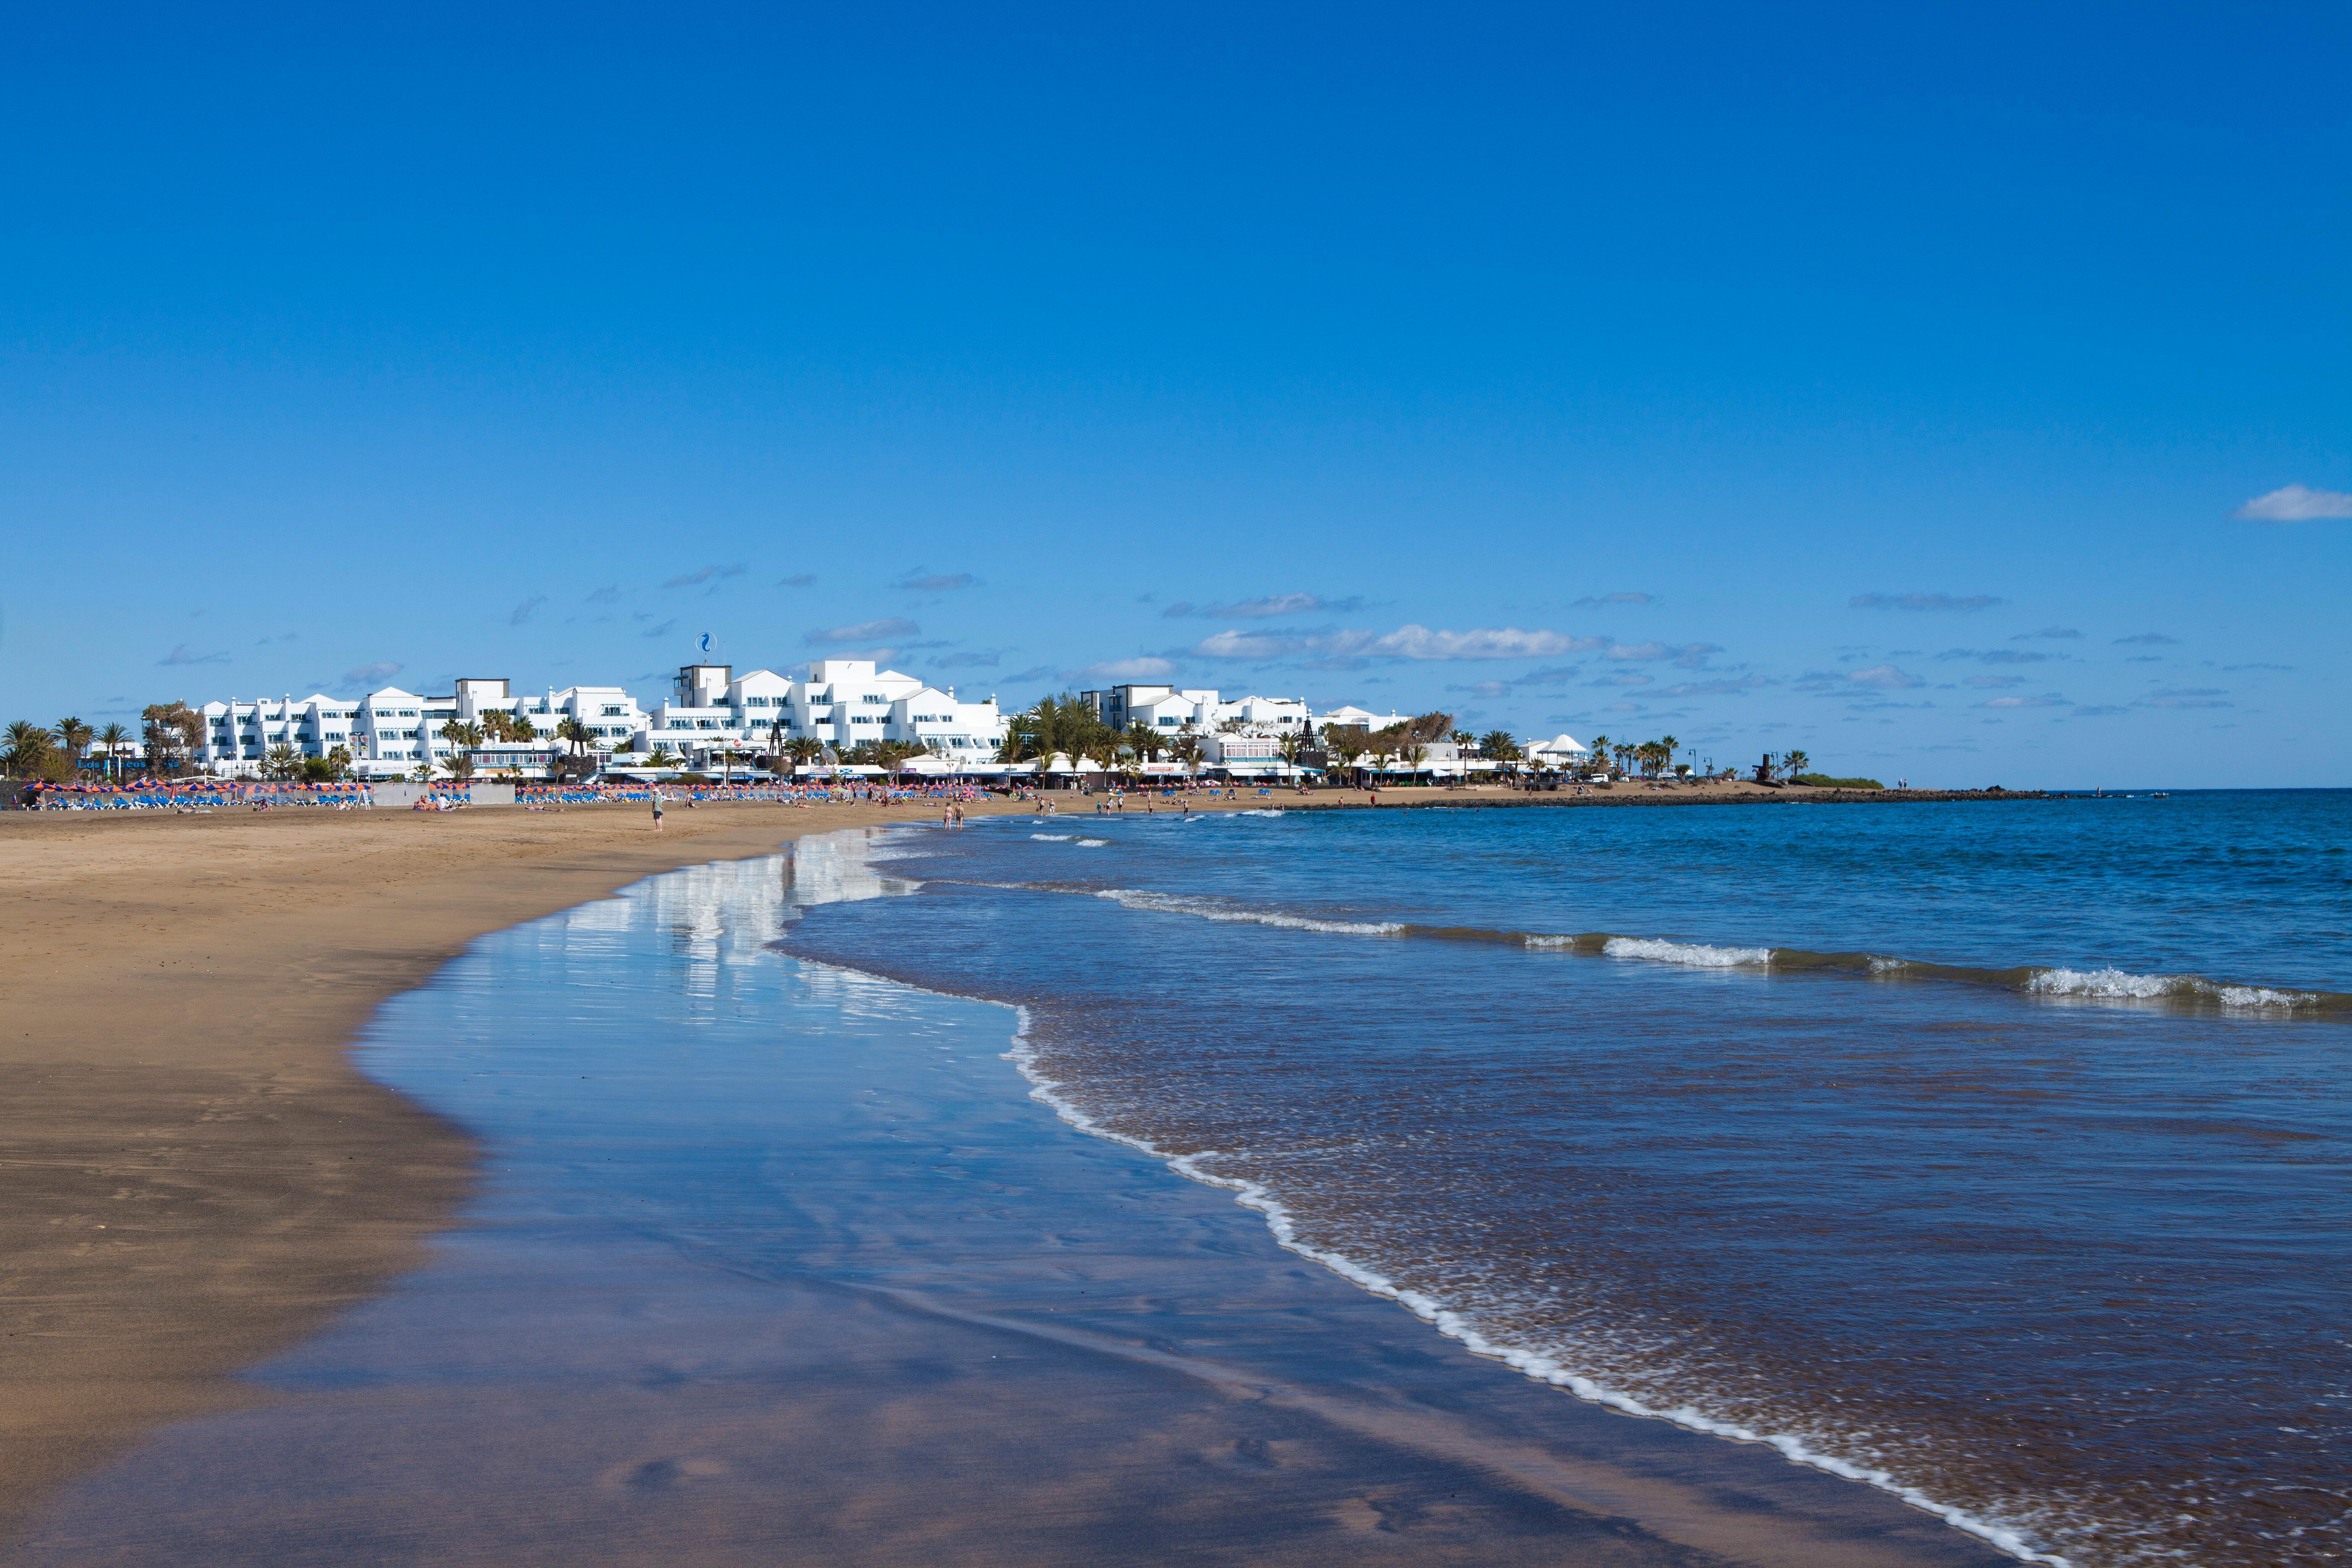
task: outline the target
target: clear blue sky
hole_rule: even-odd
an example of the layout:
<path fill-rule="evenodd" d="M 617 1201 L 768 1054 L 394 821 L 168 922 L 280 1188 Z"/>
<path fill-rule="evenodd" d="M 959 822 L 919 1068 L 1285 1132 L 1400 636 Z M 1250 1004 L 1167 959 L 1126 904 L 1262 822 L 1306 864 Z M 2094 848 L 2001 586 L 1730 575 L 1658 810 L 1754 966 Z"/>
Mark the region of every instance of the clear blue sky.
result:
<path fill-rule="evenodd" d="M 740 668 L 866 651 L 1007 703 L 1121 675 L 1458 714 L 1475 728 L 1681 740 L 1722 762 L 1800 744 L 1829 769 L 1962 784 L 2352 784 L 2352 369 L 2351 11 L 2336 6 L 1349 6 L 652 8 L 19 9 L 0 67 L 0 716 L 129 718 L 142 702 L 509 675 L 522 687 L 619 679 L 649 700 L 705 633 Z"/>

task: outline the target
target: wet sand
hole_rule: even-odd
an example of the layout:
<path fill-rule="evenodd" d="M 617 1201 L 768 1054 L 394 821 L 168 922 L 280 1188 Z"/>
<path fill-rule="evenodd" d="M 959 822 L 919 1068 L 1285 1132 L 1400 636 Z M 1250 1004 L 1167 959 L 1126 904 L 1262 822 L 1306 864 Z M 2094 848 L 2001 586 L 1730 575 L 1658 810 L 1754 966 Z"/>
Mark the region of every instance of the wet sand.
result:
<path fill-rule="evenodd" d="M 1136 1152 L 1059 1123 L 1002 1058 L 1013 1013 L 784 957 L 779 863 L 698 867 L 488 940 L 375 1015 L 358 1053 L 369 1070 L 476 1132 L 485 1152 L 481 1184 L 451 1226 L 383 1295 L 247 1375 L 266 1401 L 172 1426 L 50 1500 L 16 1551 L 26 1568 L 146 1563 L 1563 1563 L 1670 1568 L 1735 1563 L 1796 1568 L 1984 1567 L 1996 1553 L 1878 1493 L 1781 1462 L 1776 1454 L 1599 1410 L 1477 1359 L 1397 1308 L 1276 1247 L 1258 1217 Z M 886 889 L 843 862 L 793 866 L 793 896 L 870 897 Z"/>
<path fill-rule="evenodd" d="M 162 1423 L 251 1400 L 223 1375 L 306 1336 L 407 1267 L 470 1188 L 475 1152 L 461 1132 L 353 1070 L 345 1047 L 383 998 L 422 982 L 477 936 L 580 903 L 677 864 L 768 853 L 796 834 L 917 815 L 912 809 L 732 804 L 671 810 L 658 837 L 642 807 L 455 812 L 0 813 L 0 1540 L 40 1497 Z"/>
<path fill-rule="evenodd" d="M 1255 1218 L 1128 1152 L 1054 1129 L 1082 1202 L 1135 1219 L 1080 1264 L 1052 1213 L 987 1265 L 1007 1279 L 988 1303 L 954 1302 L 960 1271 L 934 1268 L 961 1221 L 914 1239 L 929 1273 L 910 1289 L 821 1274 L 736 1298 L 700 1267 L 680 1318 L 674 1255 L 548 1267 L 544 1248 L 493 1247 L 490 1287 L 477 1279 L 439 1309 L 476 1335 L 473 1398 L 419 1398 L 401 1354 L 441 1365 L 440 1334 L 353 1372 L 331 1365 L 436 1275 L 460 1211 L 486 1201 L 477 1142 L 453 1121 L 360 1073 L 346 1052 L 383 1001 L 425 983 L 478 937 L 591 901 L 668 867 L 760 856 L 801 833 L 931 818 L 925 810 L 731 805 L 672 810 L 658 838 L 641 809 L 0 817 L 0 1128 L 10 1203 L 0 1208 L 0 1538 L 28 1562 L 330 1560 L 360 1542 L 383 1561 L 772 1561 L 781 1548 L 807 1562 L 1266 1561 L 1890 1563 L 1990 1562 L 1990 1551 L 1882 1496 L 1744 1447 L 1600 1412 L 1469 1356 L 1396 1309 L 1274 1248 Z M 987 1094 L 1034 1140 L 1038 1115 L 1010 1078 L 998 1034 L 961 1095 Z M 297 1397 L 304 1359 L 325 1360 L 344 1404 Z M 1092 1323 L 1062 1317 L 1081 1278 L 1105 1292 Z M 912 1086 L 896 1094 L 906 1117 L 936 1115 Z M 404 1464 L 361 1483 L 391 1443 Z M 846 1210 L 856 1182 L 812 1201 Z"/>

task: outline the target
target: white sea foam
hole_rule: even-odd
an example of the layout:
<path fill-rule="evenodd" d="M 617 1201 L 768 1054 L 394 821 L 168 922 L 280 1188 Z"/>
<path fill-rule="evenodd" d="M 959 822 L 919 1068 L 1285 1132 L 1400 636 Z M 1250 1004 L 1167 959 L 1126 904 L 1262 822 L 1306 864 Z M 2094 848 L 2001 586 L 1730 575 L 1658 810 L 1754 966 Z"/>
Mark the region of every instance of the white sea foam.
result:
<path fill-rule="evenodd" d="M 1721 968 L 1769 965 L 1773 950 L 1765 947 L 1730 948 L 1653 939 L 1612 937 L 1604 943 L 1601 951 L 1608 956 L 1622 959 L 1638 959 L 1700 968 Z"/>
<path fill-rule="evenodd" d="M 1080 847 L 1106 847 L 1109 841 L 1101 838 L 1081 837 L 1076 840 L 1076 844 Z"/>
<path fill-rule="evenodd" d="M 1069 834 L 1054 834 L 1034 833 L 1029 836 L 1032 840 L 1050 842 L 1068 842 L 1076 836 Z"/>
<path fill-rule="evenodd" d="M 2215 984 L 2194 975 L 2141 974 L 2109 967 L 2090 971 L 2053 968 L 2034 972 L 2025 987 L 2029 992 L 2048 995 L 2114 1000 L 2147 1000 L 2170 998 L 2206 998 L 2232 1008 L 2283 1008 L 2307 1005 L 2317 999 L 2310 994 L 2265 987 Z"/>
<path fill-rule="evenodd" d="M 1093 896 L 1118 903 L 1130 910 L 1184 914 L 1215 921 L 1260 924 L 1273 927 L 1345 934 L 1391 935 L 1404 931 L 1402 923 L 1337 921 L 1234 907 L 1208 899 L 1160 893 L 1143 889 L 1109 889 L 1096 891 Z"/>
<path fill-rule="evenodd" d="M 1285 810 L 1273 808 L 1254 808 L 1229 815 L 1243 817 L 1280 817 L 1286 815 Z"/>
<path fill-rule="evenodd" d="M 1028 1010 L 1016 1006 L 1017 1026 L 1005 1056 L 1032 1084 L 1031 1095 L 1078 1131 L 1139 1150 L 1191 1180 L 1233 1191 L 1237 1204 L 1259 1213 L 1279 1247 L 1322 1265 L 1372 1294 L 1394 1300 L 1475 1353 L 1496 1359 L 1532 1379 L 1563 1389 L 1582 1399 L 1636 1415 L 1664 1419 L 1709 1435 L 1771 1446 L 1788 1459 L 1883 1489 L 2022 1561 L 2055 1568 L 2073 1568 L 2069 1558 L 2036 1551 L 2017 1530 L 1943 1503 L 1884 1470 L 1821 1452 L 1797 1435 L 1763 1432 L 1711 1417 L 1689 1405 L 1663 1409 L 1602 1384 L 1541 1353 L 1490 1339 L 1466 1315 L 1432 1296 L 1398 1284 L 1342 1253 L 1313 1246 L 1300 1239 L 1296 1216 L 1269 1189 L 1252 1180 L 1217 1174 L 1206 1167 L 1217 1152 L 1171 1156 L 1150 1141 L 1110 1130 L 1087 1112 L 1064 1092 L 1066 1085 L 1044 1074 L 1031 1037 Z"/>

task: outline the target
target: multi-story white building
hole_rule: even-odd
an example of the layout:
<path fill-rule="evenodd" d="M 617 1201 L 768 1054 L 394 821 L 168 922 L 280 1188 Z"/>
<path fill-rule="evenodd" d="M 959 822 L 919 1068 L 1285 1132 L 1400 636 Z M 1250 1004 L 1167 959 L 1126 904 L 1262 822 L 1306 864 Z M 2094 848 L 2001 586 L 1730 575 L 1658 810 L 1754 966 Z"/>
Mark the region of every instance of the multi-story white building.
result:
<path fill-rule="evenodd" d="M 227 776 L 257 776 L 280 744 L 305 760 L 345 750 L 353 773 L 362 778 L 399 778 L 427 763 L 445 771 L 461 748 L 441 731 L 453 722 L 482 729 L 483 740 L 470 752 L 477 771 L 547 777 L 560 755 L 579 748 L 626 764 L 662 750 L 689 767 L 711 766 L 743 752 L 781 749 L 804 736 L 839 754 L 867 740 L 925 745 L 949 762 L 991 762 L 1003 743 L 1006 726 L 993 698 L 972 703 L 896 671 L 878 671 L 871 661 L 827 660 L 810 665 L 807 679 L 793 680 L 763 669 L 735 678 L 727 666 L 695 665 L 680 670 L 674 698 L 647 713 L 622 687 L 580 686 L 517 697 L 504 679 L 466 678 L 446 697 L 427 697 L 389 687 L 352 701 L 323 695 L 205 705 L 205 739 L 194 758 L 206 771 Z"/>
<path fill-rule="evenodd" d="M 813 740 L 839 756 L 866 742 L 891 742 L 925 747 L 951 763 L 993 762 L 1005 738 L 1006 723 L 993 696 L 980 701 L 960 700 L 952 688 L 940 689 L 865 660 L 819 660 L 808 665 L 806 678 L 795 680 L 762 668 L 737 677 L 727 665 L 685 666 L 677 679 L 675 697 L 650 713 L 639 750 L 661 749 L 701 765 L 730 746 L 783 752 L 794 740 Z"/>
<path fill-rule="evenodd" d="M 1247 696 L 1226 702 L 1218 690 L 1133 684 L 1080 692 L 1078 697 L 1108 726 L 1122 732 L 1136 723 L 1161 734 L 1232 732 L 1271 737 L 1304 733 L 1311 721 L 1307 705 L 1301 700 Z"/>

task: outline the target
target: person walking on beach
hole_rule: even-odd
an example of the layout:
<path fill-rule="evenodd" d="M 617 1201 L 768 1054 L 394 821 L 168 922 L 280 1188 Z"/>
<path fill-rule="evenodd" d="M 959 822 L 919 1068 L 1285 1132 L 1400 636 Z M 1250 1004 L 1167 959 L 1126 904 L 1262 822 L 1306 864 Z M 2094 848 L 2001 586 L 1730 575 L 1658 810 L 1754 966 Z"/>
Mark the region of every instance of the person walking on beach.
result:
<path fill-rule="evenodd" d="M 656 788 L 653 793 L 651 808 L 654 828 L 656 833 L 662 832 L 665 805 L 663 794 Z"/>

